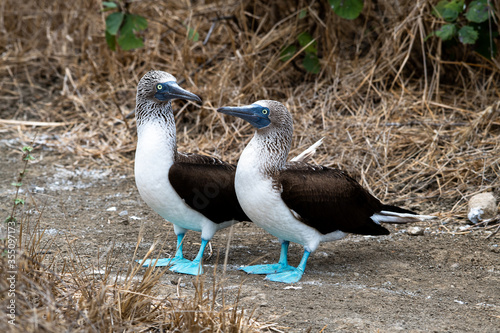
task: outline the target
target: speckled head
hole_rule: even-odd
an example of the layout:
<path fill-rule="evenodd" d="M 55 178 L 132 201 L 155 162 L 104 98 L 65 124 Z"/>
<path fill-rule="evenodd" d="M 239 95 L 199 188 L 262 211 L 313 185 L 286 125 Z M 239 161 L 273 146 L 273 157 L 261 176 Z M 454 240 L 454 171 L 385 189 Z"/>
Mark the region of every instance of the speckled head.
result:
<path fill-rule="evenodd" d="M 167 72 L 153 70 L 146 73 L 141 79 L 137 88 L 137 102 L 149 100 L 157 103 L 168 102 L 174 99 L 183 99 L 201 102 L 201 99 L 196 95 L 182 88 L 178 85 L 175 77 Z"/>
<path fill-rule="evenodd" d="M 171 104 L 171 100 L 176 99 L 181 99 L 201 102 L 201 99 L 196 95 L 182 88 L 178 85 L 174 76 L 166 72 L 152 70 L 145 74 L 140 80 L 137 88 L 136 105 L 135 113 L 138 127 L 148 120 L 157 121 L 159 120 L 174 123 Z"/>
<path fill-rule="evenodd" d="M 279 102 L 270 100 L 260 100 L 250 105 L 235 107 L 224 107 L 217 109 L 217 111 L 226 114 L 235 116 L 243 119 L 248 122 L 257 129 L 256 133 L 249 145 L 257 146 L 258 154 L 258 159 L 263 172 L 272 175 L 279 171 L 283 166 L 286 160 L 291 147 L 293 132 L 293 121 L 291 115 L 283 104 Z M 245 152 L 246 148 L 242 154 L 242 159 Z"/>

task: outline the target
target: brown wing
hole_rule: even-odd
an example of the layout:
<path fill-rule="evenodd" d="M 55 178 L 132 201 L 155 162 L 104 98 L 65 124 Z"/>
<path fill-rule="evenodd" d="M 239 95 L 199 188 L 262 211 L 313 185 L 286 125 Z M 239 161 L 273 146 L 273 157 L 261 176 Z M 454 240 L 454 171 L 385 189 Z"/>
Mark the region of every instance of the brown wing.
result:
<path fill-rule="evenodd" d="M 300 215 L 302 222 L 325 234 L 339 230 L 346 232 L 368 235 L 380 235 L 389 234 L 388 230 L 369 219 L 373 214 L 380 211 L 383 207 L 380 201 L 367 192 L 361 185 L 343 171 L 320 166 L 313 166 L 303 163 L 289 163 L 287 168 L 280 173 L 279 181 L 282 188 L 281 197 L 288 207 Z"/>
<path fill-rule="evenodd" d="M 176 163 L 170 168 L 169 175 L 169 180 L 175 190 L 179 195 L 189 206 L 202 214 L 215 223 L 220 223 L 232 220 L 243 221 L 250 221 L 241 208 L 237 199 L 234 187 L 235 166 L 214 158 L 193 154 L 178 154 Z"/>

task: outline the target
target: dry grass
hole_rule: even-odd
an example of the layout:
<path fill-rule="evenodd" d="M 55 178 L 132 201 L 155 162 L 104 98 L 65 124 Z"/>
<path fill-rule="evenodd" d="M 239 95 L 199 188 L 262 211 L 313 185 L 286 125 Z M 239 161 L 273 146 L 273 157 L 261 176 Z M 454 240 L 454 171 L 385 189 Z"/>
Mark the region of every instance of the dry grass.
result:
<path fill-rule="evenodd" d="M 27 143 L 34 127 L 38 128 L 37 145 L 57 146 L 59 151 L 94 164 L 131 167 L 135 145 L 135 122 L 124 117 L 134 109 L 136 83 L 147 70 L 156 69 L 168 71 L 183 81 L 182 86 L 202 96 L 204 100 L 202 107 L 175 101 L 179 150 L 212 154 L 234 163 L 253 133 L 250 126 L 240 121 L 223 117 L 215 112 L 217 106 L 245 104 L 261 99 L 276 99 L 286 104 L 294 116 L 295 128 L 294 154 L 324 136 L 326 140 L 314 162 L 344 168 L 382 200 L 420 209 L 423 213 L 440 212 L 442 222 L 465 216 L 467 199 L 472 195 L 485 190 L 499 191 L 500 185 L 500 59 L 486 60 L 464 47 L 456 47 L 454 60 L 446 59 L 442 43 L 436 39 L 424 40 L 426 35 L 441 24 L 430 14 L 431 1 L 418 0 L 405 4 L 390 0 L 366 3 L 367 7 L 358 20 L 348 22 L 336 17 L 324 1 L 278 1 L 271 5 L 266 1 L 178 1 L 174 2 L 140 1 L 131 3 L 130 11 L 148 18 L 149 27 L 144 34 L 145 47 L 132 52 L 111 52 L 104 41 L 104 18 L 99 1 L 33 1 L 21 2 L 6 0 L 0 6 L 0 133 L 17 132 Z M 280 50 L 304 30 L 317 39 L 322 68 L 319 75 L 308 74 L 301 68 L 300 56 L 286 63 L 279 60 Z M 148 289 L 147 285 L 131 285 L 125 294 L 104 279 L 98 282 L 84 281 L 77 285 L 93 285 L 93 291 L 103 302 L 120 297 L 131 297 Z M 57 279 L 45 284 L 43 277 L 50 272 L 42 270 L 29 277 L 35 281 L 30 287 L 44 295 L 60 295 L 62 286 Z M 82 313 L 74 304 L 54 299 L 54 307 L 45 309 L 46 315 L 59 319 L 61 309 L 74 309 L 68 316 L 87 320 L 92 312 Z M 200 42 L 189 41 L 186 26 L 194 27 L 200 33 Z M 109 318 L 119 318 L 118 325 L 125 324 L 128 317 L 109 307 Z M 306 18 L 298 19 L 300 9 L 308 9 Z M 148 316 L 139 305 L 136 316 Z M 500 0 L 491 0 L 493 8 L 500 8 Z M 157 279 L 156 273 L 149 272 L 145 279 Z M 83 292 L 78 302 L 85 303 L 86 296 Z M 108 330 L 111 322 L 98 324 Z M 162 308 L 150 316 L 161 316 Z"/>
<path fill-rule="evenodd" d="M 427 200 L 433 198 L 448 199 L 448 204 L 461 202 L 447 210 L 463 210 L 463 198 L 479 191 L 495 188 L 499 172 L 498 164 L 499 126 L 499 60 L 488 61 L 461 47 L 455 61 L 441 60 L 441 43 L 436 39 L 422 40 L 438 23 L 430 14 L 430 2 L 420 1 L 404 6 L 388 1 L 378 5 L 368 4 L 362 16 L 352 23 L 338 18 L 320 2 L 277 2 L 273 7 L 259 1 L 192 4 L 188 1 L 165 5 L 150 1 L 132 3 L 130 10 L 149 19 L 149 27 L 144 36 L 147 46 L 133 52 L 111 52 L 106 46 L 104 39 L 104 14 L 100 13 L 99 1 L 87 1 L 84 6 L 56 0 L 42 8 L 29 3 L 15 4 L 5 3 L 0 29 L 4 32 L 0 44 L 5 50 L 0 68 L 2 96 L 1 119 L 47 122 L 47 132 L 59 133 L 55 139 L 43 137 L 41 141 L 55 144 L 78 157 L 95 159 L 96 163 L 131 163 L 135 144 L 134 121 L 124 121 L 124 115 L 134 109 L 136 82 L 150 68 L 165 70 L 175 74 L 185 87 L 201 95 L 205 100 L 201 108 L 177 103 L 178 137 L 180 150 L 201 151 L 235 162 L 252 132 L 244 123 L 223 118 L 214 111 L 217 106 L 252 102 L 258 99 L 277 99 L 287 104 L 295 118 L 295 147 L 302 147 L 325 135 L 326 141 L 317 162 L 341 167 L 351 172 L 382 199 Z M 307 30 L 317 39 L 323 69 L 318 76 L 302 71 L 298 59 L 284 64 L 279 59 L 279 49 L 295 40 L 296 34 Z M 192 42 L 187 39 L 187 25 L 200 32 L 200 41 Z M 299 20 L 297 14 L 303 8 L 308 8 L 307 18 Z M 214 29 L 206 44 L 202 43 L 213 23 Z"/>
<path fill-rule="evenodd" d="M 423 40 L 440 23 L 430 14 L 431 2 L 421 0 L 406 6 L 388 0 L 377 5 L 368 3 L 363 15 L 352 23 L 341 20 L 321 2 L 278 2 L 271 6 L 259 1 L 192 4 L 188 1 L 166 4 L 150 1 L 133 2 L 130 11 L 148 18 L 150 27 L 144 34 L 146 47 L 132 52 L 110 52 L 104 41 L 104 17 L 98 1 L 87 1 L 84 5 L 60 1 L 47 2 L 43 7 L 30 3 L 16 4 L 6 1 L 0 23 L 2 54 L 0 87 L 2 103 L 0 117 L 7 130 L 18 124 L 24 134 L 31 126 L 21 121 L 37 121 L 42 133 L 38 143 L 58 146 L 59 150 L 96 163 L 131 165 L 135 146 L 135 123 L 123 117 L 134 109 L 136 84 L 143 73 L 152 68 L 169 71 L 184 81 L 182 85 L 204 97 L 202 108 L 176 101 L 179 146 L 181 150 L 209 153 L 235 163 L 252 133 L 250 126 L 234 119 L 225 119 L 215 112 L 217 106 L 249 103 L 259 99 L 275 99 L 285 102 L 295 117 L 295 146 L 299 150 L 323 136 L 327 137 L 315 162 L 341 167 L 354 175 L 377 196 L 386 201 L 406 202 L 406 206 L 423 206 L 427 212 L 441 211 L 444 215 L 463 213 L 467 197 L 480 191 L 498 188 L 499 164 L 499 126 L 500 68 L 498 58 L 488 62 L 464 47 L 458 48 L 455 61 L 442 60 L 442 44 L 436 39 Z M 319 75 L 308 74 L 300 67 L 300 56 L 286 64 L 279 60 L 280 48 L 294 41 L 298 33 L 307 30 L 317 39 L 322 70 Z M 200 32 L 200 41 L 194 42 L 187 39 L 187 25 Z M 298 11 L 306 8 L 309 14 L 303 19 L 298 19 Z"/>

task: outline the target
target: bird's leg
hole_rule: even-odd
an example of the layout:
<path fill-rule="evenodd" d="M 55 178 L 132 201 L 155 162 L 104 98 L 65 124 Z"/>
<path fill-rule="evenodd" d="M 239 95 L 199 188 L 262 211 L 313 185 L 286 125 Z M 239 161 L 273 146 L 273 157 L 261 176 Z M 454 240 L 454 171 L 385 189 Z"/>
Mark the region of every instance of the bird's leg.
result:
<path fill-rule="evenodd" d="M 275 264 L 270 264 L 256 265 L 244 267 L 243 266 L 242 270 L 249 274 L 271 274 L 283 272 L 294 269 L 293 267 L 288 265 L 287 260 L 287 256 L 289 244 L 289 241 L 282 241 L 279 262 Z"/>
<path fill-rule="evenodd" d="M 180 232 L 177 236 L 177 247 L 176 252 L 173 258 L 150 259 L 145 260 L 143 264 L 142 263 L 143 267 L 147 267 L 152 266 L 161 267 L 170 266 L 178 264 L 185 262 L 191 262 L 188 260 L 183 258 L 183 241 L 185 234 Z"/>
<path fill-rule="evenodd" d="M 272 281 L 276 282 L 291 283 L 295 283 L 299 281 L 304 273 L 307 262 L 310 255 L 309 251 L 305 250 L 302 258 L 297 268 L 293 268 L 290 270 L 284 272 L 273 274 L 266 275 L 266 279 Z"/>
<path fill-rule="evenodd" d="M 288 250 L 289 246 L 289 241 L 282 241 L 281 246 L 280 257 L 278 263 L 279 264 L 283 266 L 288 266 L 287 257 Z"/>
<path fill-rule="evenodd" d="M 175 265 L 170 268 L 170 270 L 178 273 L 194 275 L 198 275 L 203 274 L 203 268 L 201 263 L 205 249 L 209 241 L 202 238 L 202 242 L 198 254 L 192 262 L 183 262 Z"/>
<path fill-rule="evenodd" d="M 184 259 L 183 258 L 183 239 L 185 235 L 184 233 L 177 235 L 177 247 L 176 252 L 174 256 L 175 257 L 171 259 L 174 260 Z"/>

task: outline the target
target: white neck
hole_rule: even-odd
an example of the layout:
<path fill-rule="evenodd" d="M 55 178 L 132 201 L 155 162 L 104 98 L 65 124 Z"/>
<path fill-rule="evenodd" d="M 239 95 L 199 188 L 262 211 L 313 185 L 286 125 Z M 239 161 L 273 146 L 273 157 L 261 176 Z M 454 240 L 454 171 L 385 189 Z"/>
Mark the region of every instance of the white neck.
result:
<path fill-rule="evenodd" d="M 152 189 L 157 187 L 160 182 L 164 182 L 163 186 L 167 186 L 169 169 L 175 161 L 177 153 L 176 140 L 176 131 L 174 119 L 170 103 L 160 104 L 138 103 L 136 109 L 137 127 L 138 139 L 135 160 L 135 176 L 137 185 L 142 196 L 149 196 L 144 193 L 146 189 Z"/>
<path fill-rule="evenodd" d="M 262 129 L 257 131 L 252 139 L 243 152 L 238 163 L 238 167 L 245 166 L 245 169 L 254 168 L 259 172 L 267 176 L 271 176 L 277 173 L 284 168 L 291 146 L 291 135 L 285 132 L 274 131 L 271 129 Z"/>
<path fill-rule="evenodd" d="M 176 131 L 175 122 L 170 102 L 163 104 L 158 104 L 150 102 L 137 103 L 136 111 L 138 142 L 136 152 L 136 163 L 141 163 L 146 164 L 150 167 L 154 166 L 156 167 L 167 162 L 169 168 L 174 163 L 177 154 L 176 137 Z"/>

